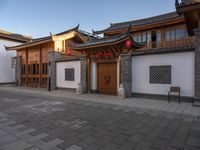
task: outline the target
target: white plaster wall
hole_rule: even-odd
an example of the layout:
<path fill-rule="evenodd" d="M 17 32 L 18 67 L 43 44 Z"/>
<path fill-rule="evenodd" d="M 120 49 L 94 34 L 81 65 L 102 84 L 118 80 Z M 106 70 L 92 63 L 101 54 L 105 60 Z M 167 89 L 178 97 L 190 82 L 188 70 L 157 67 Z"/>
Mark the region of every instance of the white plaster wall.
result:
<path fill-rule="evenodd" d="M 57 62 L 56 65 L 56 84 L 57 84 L 56 86 L 60 88 L 67 88 L 76 89 L 78 85 L 78 84 L 81 80 L 81 62 L 79 61 L 69 61 L 65 62 Z M 67 69 L 68 68 L 74 68 L 75 74 L 74 73 L 75 79 L 74 81 L 65 81 L 65 69 Z"/>
<path fill-rule="evenodd" d="M 91 81 L 90 79 L 91 83 L 90 81 L 91 84 L 90 87 L 91 85 L 91 90 L 97 90 L 97 63 L 93 62 L 90 64 L 90 68 L 91 72 L 90 70 L 90 75 Z"/>
<path fill-rule="evenodd" d="M 177 86 L 181 87 L 181 95 L 184 96 L 194 96 L 194 52 L 186 52 L 182 53 L 164 54 L 155 55 L 137 56 L 132 57 L 132 92 L 135 93 L 159 94 L 167 95 L 167 94 L 169 90 L 170 86 Z M 172 67 L 172 83 L 171 85 L 167 84 L 150 84 L 149 81 L 149 66 L 158 66 L 160 65 L 171 65 Z"/>
<path fill-rule="evenodd" d="M 15 68 L 11 68 L 11 57 L 15 57 L 16 55 L 16 51 L 6 51 L 5 46 L 4 48 L 4 44 L 6 46 L 14 46 L 20 44 L 19 42 L 10 41 L 5 39 L 0 39 L 0 84 L 3 83 L 15 82 Z"/>

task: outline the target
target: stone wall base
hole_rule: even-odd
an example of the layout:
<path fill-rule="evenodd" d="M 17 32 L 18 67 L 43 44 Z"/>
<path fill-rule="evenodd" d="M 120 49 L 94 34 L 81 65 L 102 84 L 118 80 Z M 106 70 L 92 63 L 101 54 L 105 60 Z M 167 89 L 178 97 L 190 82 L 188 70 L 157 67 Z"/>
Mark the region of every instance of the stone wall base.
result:
<path fill-rule="evenodd" d="M 125 96 L 127 97 L 131 97 L 132 81 L 132 55 L 128 54 L 122 54 L 121 57 L 120 73 L 121 85 L 122 83 L 125 90 Z"/>
<path fill-rule="evenodd" d="M 154 94 L 138 93 L 132 93 L 132 97 L 145 98 L 157 100 L 168 100 L 168 95 L 164 95 Z M 194 98 L 192 97 L 181 96 L 181 102 L 188 102 L 190 103 L 194 102 Z M 178 103 L 178 97 L 172 96 L 171 102 L 172 101 L 177 101 Z"/>
<path fill-rule="evenodd" d="M 56 90 L 56 61 L 60 59 L 61 59 L 61 54 L 60 52 L 52 51 L 54 52 L 49 52 L 48 55 L 48 87 L 49 91 L 54 90 Z"/>

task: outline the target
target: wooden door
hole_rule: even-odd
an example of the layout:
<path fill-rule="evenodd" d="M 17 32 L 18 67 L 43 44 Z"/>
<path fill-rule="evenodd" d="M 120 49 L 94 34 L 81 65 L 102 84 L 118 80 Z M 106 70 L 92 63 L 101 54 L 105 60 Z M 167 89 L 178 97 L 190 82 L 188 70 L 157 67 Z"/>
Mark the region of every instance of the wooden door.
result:
<path fill-rule="evenodd" d="M 116 94 L 117 90 L 117 63 L 113 62 L 115 63 L 99 63 L 97 67 L 98 67 L 97 72 L 98 82 L 97 80 L 98 84 L 97 82 L 98 89 L 98 93 L 103 94 Z"/>

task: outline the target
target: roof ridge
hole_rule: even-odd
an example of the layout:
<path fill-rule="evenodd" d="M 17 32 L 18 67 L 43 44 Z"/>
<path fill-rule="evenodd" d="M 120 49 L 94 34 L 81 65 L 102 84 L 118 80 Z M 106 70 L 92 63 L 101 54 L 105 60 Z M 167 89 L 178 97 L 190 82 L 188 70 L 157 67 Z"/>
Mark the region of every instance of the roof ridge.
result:
<path fill-rule="evenodd" d="M 160 15 L 156 15 L 151 17 L 138 19 L 127 21 L 116 23 L 111 23 L 111 27 L 114 26 L 115 26 L 128 23 L 132 22 L 141 21 L 148 20 L 160 17 L 168 15 L 176 14 L 177 14 L 177 16 L 178 18 L 178 14 L 175 12 L 177 11 L 173 11 L 173 12 L 164 13 Z"/>

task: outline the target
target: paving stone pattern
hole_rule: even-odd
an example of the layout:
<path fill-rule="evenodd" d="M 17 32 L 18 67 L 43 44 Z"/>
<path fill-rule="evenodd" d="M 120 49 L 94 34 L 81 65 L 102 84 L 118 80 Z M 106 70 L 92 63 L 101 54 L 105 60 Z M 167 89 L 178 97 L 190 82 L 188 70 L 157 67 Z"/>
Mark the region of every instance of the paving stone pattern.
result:
<path fill-rule="evenodd" d="M 178 113 L 166 112 L 140 108 L 93 102 L 88 102 L 80 100 L 58 98 L 33 94 L 28 95 L 21 92 L 5 91 L 0 90 L 0 150 L 184 150 L 196 150 L 200 149 L 200 122 L 196 116 L 182 114 Z"/>

